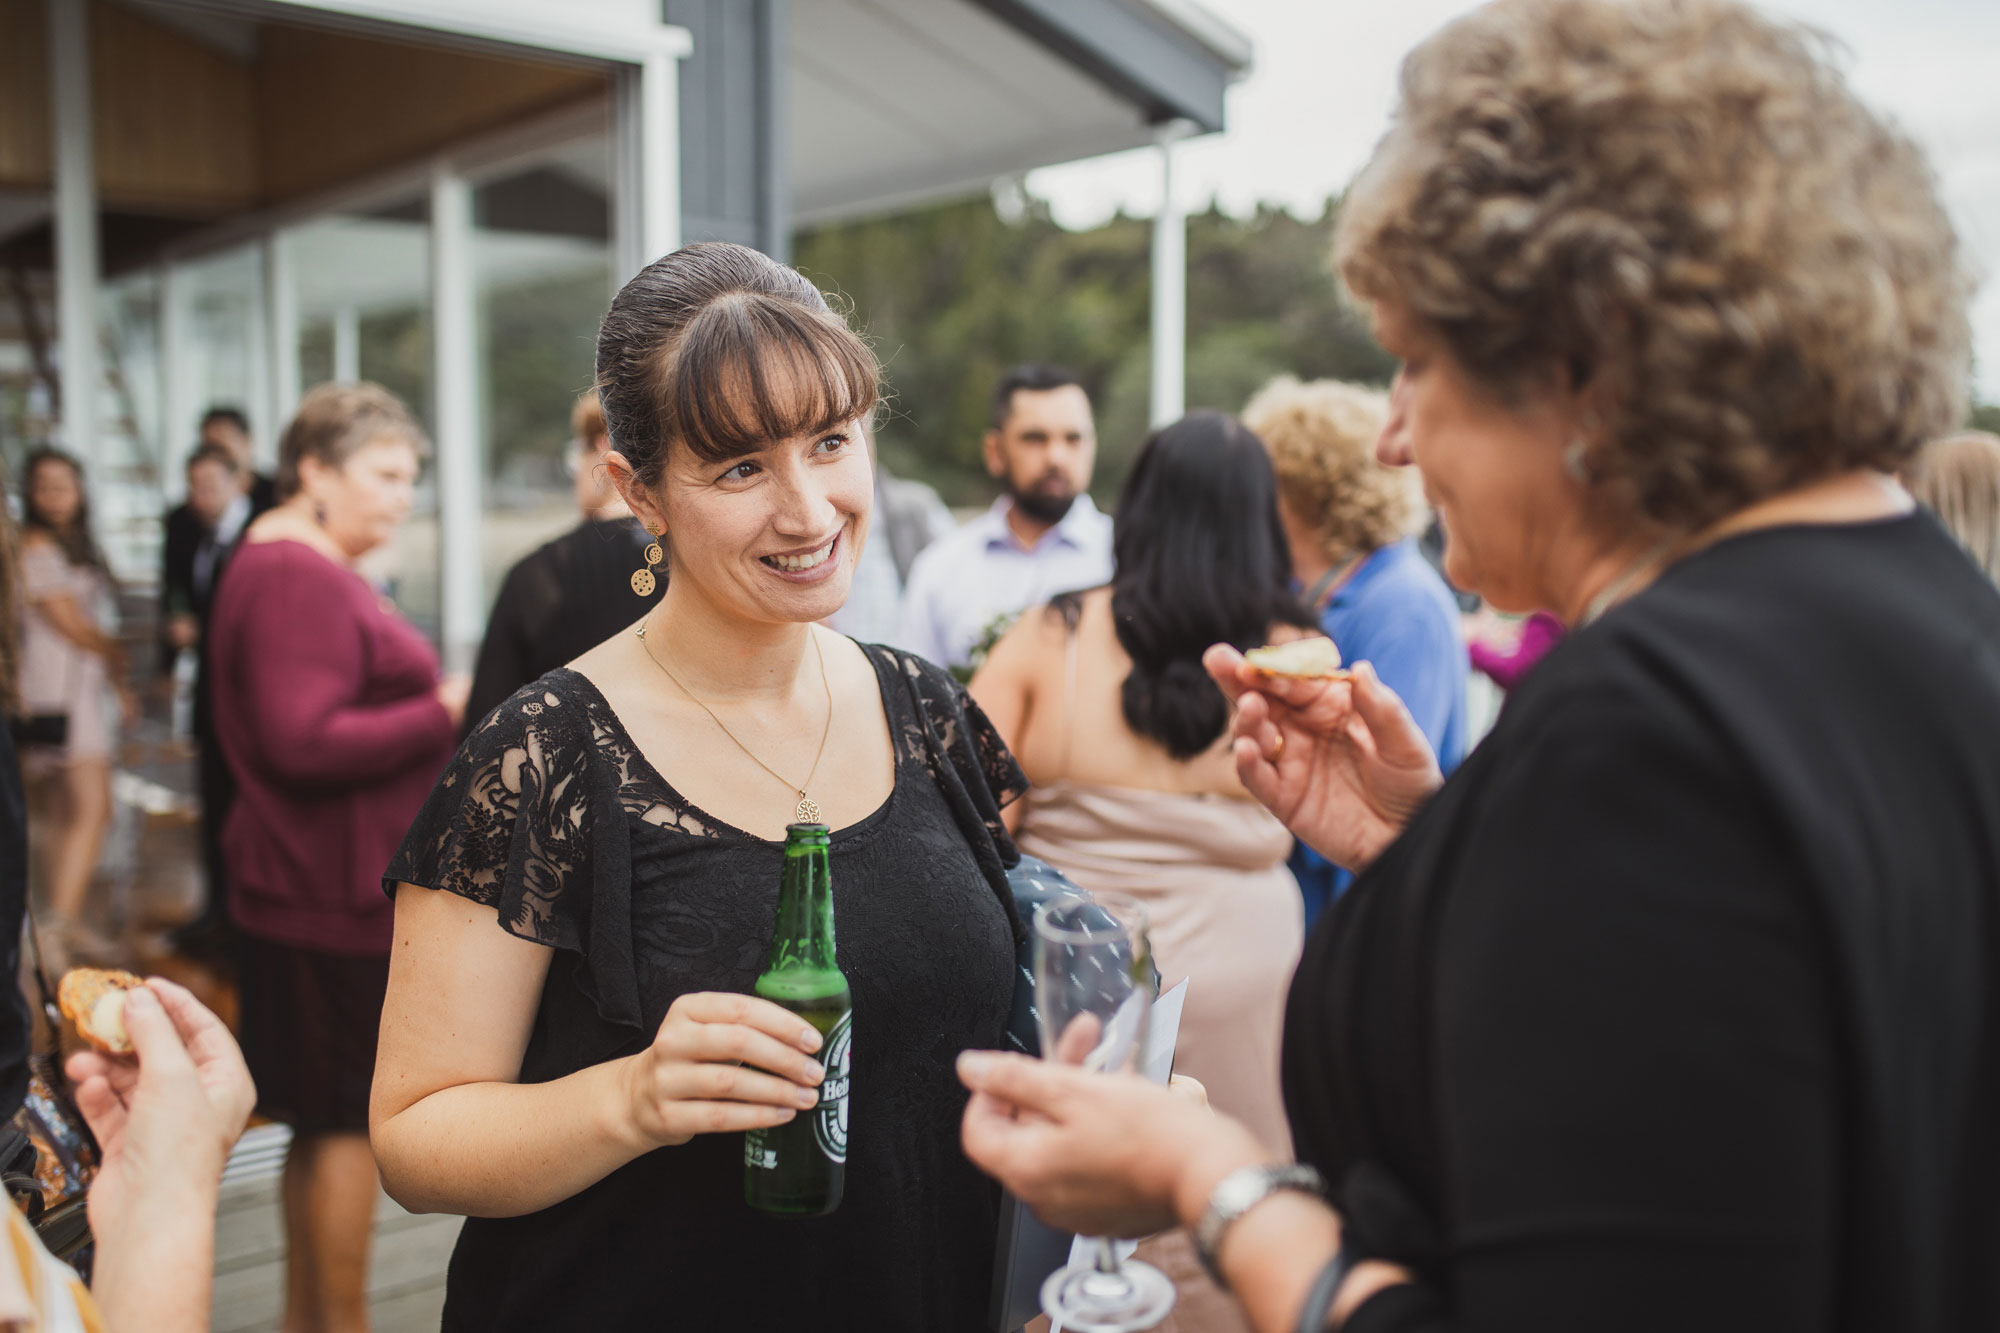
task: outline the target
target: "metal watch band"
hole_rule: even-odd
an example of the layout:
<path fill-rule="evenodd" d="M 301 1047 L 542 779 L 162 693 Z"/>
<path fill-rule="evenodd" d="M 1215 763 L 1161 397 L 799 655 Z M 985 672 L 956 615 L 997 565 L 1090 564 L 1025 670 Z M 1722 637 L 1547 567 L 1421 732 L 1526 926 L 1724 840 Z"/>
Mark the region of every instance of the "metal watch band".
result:
<path fill-rule="evenodd" d="M 1228 1229 L 1244 1214 L 1275 1192 L 1292 1191 L 1324 1198 L 1325 1182 L 1319 1172 L 1306 1165 L 1262 1165 L 1239 1168 L 1219 1182 L 1193 1232 L 1197 1256 L 1212 1280 L 1225 1291 L 1230 1288 L 1219 1265 L 1219 1246 Z"/>

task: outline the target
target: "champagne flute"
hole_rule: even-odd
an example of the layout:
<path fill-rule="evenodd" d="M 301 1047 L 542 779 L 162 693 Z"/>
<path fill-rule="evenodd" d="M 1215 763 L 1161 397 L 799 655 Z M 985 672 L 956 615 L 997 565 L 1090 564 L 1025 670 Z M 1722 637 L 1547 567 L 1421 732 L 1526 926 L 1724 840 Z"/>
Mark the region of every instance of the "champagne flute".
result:
<path fill-rule="evenodd" d="M 1062 897 L 1043 903 L 1035 913 L 1035 996 L 1042 1057 L 1104 1073 L 1136 1072 L 1143 1048 L 1153 973 L 1145 910 L 1137 900 L 1108 894 L 1096 898 Z M 1042 1309 L 1068 1333 L 1130 1333 L 1155 1327 L 1173 1309 L 1175 1286 L 1160 1270 L 1137 1260 L 1121 1260 L 1109 1237 L 1089 1238 L 1090 1259 L 1075 1261 L 1050 1275 L 1040 1290 Z"/>

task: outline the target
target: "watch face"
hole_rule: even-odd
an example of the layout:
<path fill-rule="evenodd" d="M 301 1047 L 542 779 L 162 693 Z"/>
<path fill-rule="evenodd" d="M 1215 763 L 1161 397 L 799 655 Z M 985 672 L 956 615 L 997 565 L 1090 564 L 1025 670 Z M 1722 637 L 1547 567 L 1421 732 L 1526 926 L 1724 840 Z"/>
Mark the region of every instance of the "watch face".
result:
<path fill-rule="evenodd" d="M 1255 1174 L 1245 1173 L 1232 1176 L 1218 1192 L 1216 1202 L 1220 1203 L 1226 1211 L 1235 1212 L 1242 1210 L 1263 1196 L 1270 1187 L 1271 1176 L 1267 1170 L 1258 1169 Z"/>

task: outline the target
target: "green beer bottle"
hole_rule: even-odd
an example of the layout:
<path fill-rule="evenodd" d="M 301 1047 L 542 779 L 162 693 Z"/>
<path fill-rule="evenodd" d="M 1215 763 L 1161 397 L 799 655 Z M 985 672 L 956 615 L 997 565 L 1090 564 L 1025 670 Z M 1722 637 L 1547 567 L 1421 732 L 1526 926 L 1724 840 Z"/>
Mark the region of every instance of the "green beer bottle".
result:
<path fill-rule="evenodd" d="M 851 1054 L 851 1004 L 849 987 L 836 962 L 827 825 L 797 822 L 788 826 L 775 929 L 765 969 L 755 982 L 754 992 L 805 1018 L 825 1039 L 817 1055 L 826 1071 L 818 1105 L 780 1126 L 749 1131 L 745 1137 L 745 1199 L 752 1208 L 780 1217 L 808 1217 L 832 1213 L 842 1199 L 848 1130 L 848 1100 Z"/>

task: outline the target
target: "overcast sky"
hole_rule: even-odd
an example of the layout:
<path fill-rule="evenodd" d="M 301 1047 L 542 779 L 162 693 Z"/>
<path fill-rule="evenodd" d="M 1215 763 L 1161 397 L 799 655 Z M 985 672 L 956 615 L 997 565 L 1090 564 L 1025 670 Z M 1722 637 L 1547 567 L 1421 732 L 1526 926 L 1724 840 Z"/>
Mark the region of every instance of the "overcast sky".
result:
<path fill-rule="evenodd" d="M 1228 130 L 1182 147 L 1176 193 L 1191 208 L 1204 208 L 1212 198 L 1239 215 L 1267 201 L 1312 214 L 1359 169 L 1382 128 L 1391 105 L 1396 68 L 1409 48 L 1450 17 L 1473 6 L 1463 0 L 1409 0 L 1363 5 L 1324 0 L 1201 0 L 1204 6 L 1248 34 L 1256 45 L 1256 69 L 1230 96 Z M 1900 123 L 1930 152 L 1961 235 L 1984 281 L 1973 309 L 1980 397 L 2000 403 L 2000 0 L 1776 0 L 1765 7 L 1815 23 L 1849 48 L 1849 73 L 1866 99 Z M 1157 156 L 1144 150 L 1046 169 L 1028 177 L 1028 190 L 1049 200 L 1058 220 L 1071 227 L 1096 226 L 1118 209 L 1151 216 L 1160 200 Z"/>

